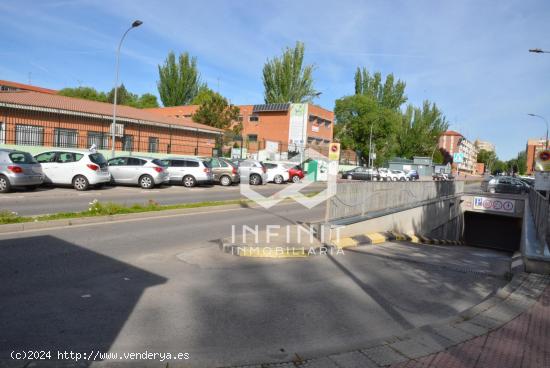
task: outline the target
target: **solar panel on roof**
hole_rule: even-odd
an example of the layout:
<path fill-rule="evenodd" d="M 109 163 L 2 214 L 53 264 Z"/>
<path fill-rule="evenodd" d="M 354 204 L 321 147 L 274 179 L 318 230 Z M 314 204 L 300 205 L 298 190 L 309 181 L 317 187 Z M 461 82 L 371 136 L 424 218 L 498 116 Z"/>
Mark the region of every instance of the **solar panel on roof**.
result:
<path fill-rule="evenodd" d="M 275 104 L 268 104 L 254 105 L 253 108 L 253 113 L 262 112 L 273 112 L 284 111 L 288 111 L 290 104 L 288 103 L 277 103 Z"/>

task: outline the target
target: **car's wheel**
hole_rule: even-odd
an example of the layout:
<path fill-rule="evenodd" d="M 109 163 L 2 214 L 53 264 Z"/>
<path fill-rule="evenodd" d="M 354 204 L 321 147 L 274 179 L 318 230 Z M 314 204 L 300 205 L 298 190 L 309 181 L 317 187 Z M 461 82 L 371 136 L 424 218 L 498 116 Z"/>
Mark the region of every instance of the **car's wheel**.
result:
<path fill-rule="evenodd" d="M 78 190 L 79 191 L 86 191 L 89 187 L 89 183 L 86 177 L 82 175 L 78 175 L 73 178 L 73 182 L 72 182 L 74 189 Z"/>
<path fill-rule="evenodd" d="M 256 174 L 252 174 L 250 177 L 249 183 L 252 185 L 260 185 L 262 181 L 260 175 Z"/>
<path fill-rule="evenodd" d="M 276 175 L 274 178 L 274 183 L 278 184 L 282 184 L 284 182 L 284 178 L 280 175 Z"/>
<path fill-rule="evenodd" d="M 401 176 L 400 181 L 406 181 L 406 180 L 403 176 L 402 178 Z"/>
<path fill-rule="evenodd" d="M 193 187 L 196 185 L 196 181 L 194 177 L 190 175 L 187 175 L 183 177 L 183 185 L 188 188 Z"/>
<path fill-rule="evenodd" d="M 11 185 L 7 177 L 3 175 L 0 175 L 0 193 L 6 193 L 11 191 Z"/>
<path fill-rule="evenodd" d="M 347 175 L 347 179 L 350 180 L 354 179 L 353 178 L 352 175 Z"/>
<path fill-rule="evenodd" d="M 142 189 L 151 189 L 155 186 L 154 179 L 149 175 L 142 175 L 139 179 L 138 183 Z"/>
<path fill-rule="evenodd" d="M 220 178 L 220 184 L 223 186 L 230 186 L 232 183 L 232 181 L 230 177 L 225 175 L 221 177 Z"/>
<path fill-rule="evenodd" d="M 495 188 L 490 188 L 489 191 L 490 193 L 495 194 L 496 192 Z"/>
<path fill-rule="evenodd" d="M 296 175 L 292 177 L 292 182 L 295 183 L 299 183 L 300 181 L 300 177 L 297 175 Z"/>

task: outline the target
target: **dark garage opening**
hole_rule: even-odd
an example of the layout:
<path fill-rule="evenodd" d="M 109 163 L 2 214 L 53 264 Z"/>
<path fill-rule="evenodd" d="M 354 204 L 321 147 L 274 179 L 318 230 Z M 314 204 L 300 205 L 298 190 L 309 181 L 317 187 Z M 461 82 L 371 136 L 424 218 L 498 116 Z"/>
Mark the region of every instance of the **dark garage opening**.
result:
<path fill-rule="evenodd" d="M 467 245 L 503 250 L 513 252 L 519 250 L 521 237 L 522 225 L 522 219 L 518 218 L 475 212 L 464 212 L 464 219 L 465 222 L 464 239 Z"/>

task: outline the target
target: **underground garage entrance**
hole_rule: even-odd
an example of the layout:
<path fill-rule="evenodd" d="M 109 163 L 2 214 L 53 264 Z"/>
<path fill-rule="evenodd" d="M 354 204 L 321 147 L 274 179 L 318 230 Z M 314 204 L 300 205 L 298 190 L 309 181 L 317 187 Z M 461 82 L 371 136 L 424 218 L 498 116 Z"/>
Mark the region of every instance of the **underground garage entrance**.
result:
<path fill-rule="evenodd" d="M 502 250 L 512 252 L 519 250 L 520 246 L 522 227 L 522 218 L 486 213 L 466 211 L 464 214 L 464 236 L 463 238 L 467 245 Z"/>

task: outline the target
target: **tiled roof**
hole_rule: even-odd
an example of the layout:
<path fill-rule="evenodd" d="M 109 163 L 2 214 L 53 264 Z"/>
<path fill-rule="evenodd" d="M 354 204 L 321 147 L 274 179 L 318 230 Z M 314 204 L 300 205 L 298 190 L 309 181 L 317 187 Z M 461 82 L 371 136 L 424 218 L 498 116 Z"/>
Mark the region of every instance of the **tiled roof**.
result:
<path fill-rule="evenodd" d="M 0 80 L 0 86 L 4 86 L 16 89 L 24 90 L 29 91 L 33 91 L 42 93 L 53 94 L 57 94 L 58 91 L 50 89 L 34 86 L 20 83 L 3 80 Z"/>
<path fill-rule="evenodd" d="M 440 135 L 445 136 L 458 136 L 462 137 L 463 135 L 455 131 L 451 130 L 448 130 L 444 132 Z"/>
<path fill-rule="evenodd" d="M 37 108 L 43 108 L 56 109 L 80 113 L 100 115 L 107 117 L 112 116 L 113 110 L 113 105 L 109 103 L 100 102 L 57 95 L 26 91 L 20 91 L 16 92 L 0 92 L 0 106 L 3 104 L 12 104 Z M 117 117 L 123 120 L 123 118 L 142 121 L 146 123 L 155 123 L 175 125 L 191 129 L 199 129 L 203 131 L 222 132 L 222 130 L 202 124 L 196 123 L 189 119 L 175 118 L 164 116 L 150 112 L 146 110 L 121 105 L 117 105 Z"/>
<path fill-rule="evenodd" d="M 165 116 L 173 116 L 184 117 L 184 115 L 193 115 L 200 106 L 198 105 L 183 105 L 181 106 L 172 106 L 168 107 L 148 108 L 143 110 L 157 114 Z"/>

